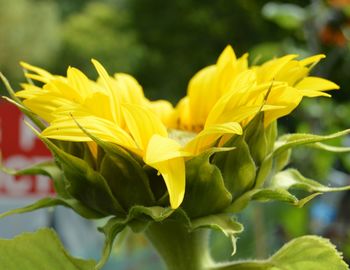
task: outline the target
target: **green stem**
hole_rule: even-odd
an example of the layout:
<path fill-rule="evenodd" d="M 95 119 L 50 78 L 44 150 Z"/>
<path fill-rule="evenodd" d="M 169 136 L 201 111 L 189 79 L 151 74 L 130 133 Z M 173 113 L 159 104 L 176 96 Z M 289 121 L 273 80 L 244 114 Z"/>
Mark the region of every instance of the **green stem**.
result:
<path fill-rule="evenodd" d="M 254 224 L 255 244 L 255 254 L 257 259 L 261 259 L 266 258 L 268 254 L 267 253 L 268 248 L 267 245 L 266 232 L 266 228 L 264 220 L 264 212 L 262 205 L 256 205 L 253 210 L 253 219 L 255 226 Z"/>
<path fill-rule="evenodd" d="M 209 252 L 208 234 L 208 230 L 204 229 L 200 229 L 193 232 L 189 232 L 187 227 L 178 222 L 169 220 L 161 223 L 157 222 L 150 225 L 146 231 L 146 235 L 166 264 L 168 270 L 199 270 L 207 268 L 212 262 Z"/>

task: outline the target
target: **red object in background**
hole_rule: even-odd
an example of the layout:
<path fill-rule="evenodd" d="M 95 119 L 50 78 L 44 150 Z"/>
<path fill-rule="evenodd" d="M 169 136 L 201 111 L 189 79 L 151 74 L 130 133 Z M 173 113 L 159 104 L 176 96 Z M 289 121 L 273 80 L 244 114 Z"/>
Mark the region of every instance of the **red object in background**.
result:
<path fill-rule="evenodd" d="M 24 122 L 24 115 L 14 105 L 4 101 L 0 101 L 0 148 L 2 155 L 2 163 L 6 168 L 21 169 L 26 168 L 36 163 L 46 161 L 51 159 L 51 155 L 49 151 Z M 53 185 L 49 178 L 45 176 L 20 176 L 16 177 L 0 172 L 0 198 L 22 198 L 43 197 L 54 193 Z"/>

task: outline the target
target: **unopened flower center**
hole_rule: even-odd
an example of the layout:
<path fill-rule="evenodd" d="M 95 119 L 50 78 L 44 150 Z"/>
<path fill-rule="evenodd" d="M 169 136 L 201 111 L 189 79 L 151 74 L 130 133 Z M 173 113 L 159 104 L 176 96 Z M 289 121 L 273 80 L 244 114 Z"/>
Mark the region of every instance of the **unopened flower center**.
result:
<path fill-rule="evenodd" d="M 176 140 L 179 143 L 183 146 L 184 146 L 198 134 L 194 132 L 193 132 L 176 129 L 168 129 L 169 138 Z"/>

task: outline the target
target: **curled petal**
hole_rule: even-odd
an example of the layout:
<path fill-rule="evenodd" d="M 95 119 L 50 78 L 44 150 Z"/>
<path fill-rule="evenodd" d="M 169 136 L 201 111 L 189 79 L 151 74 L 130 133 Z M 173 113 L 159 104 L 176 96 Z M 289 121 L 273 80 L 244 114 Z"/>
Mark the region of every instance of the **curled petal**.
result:
<path fill-rule="evenodd" d="M 184 156 L 188 156 L 189 154 L 181 150 L 181 145 L 171 139 L 157 135 L 154 135 L 150 140 L 147 149 L 146 154 L 144 158 L 145 163 L 154 168 L 157 169 L 164 179 L 169 195 L 171 208 L 175 209 L 179 207 L 183 200 L 185 191 L 185 165 Z"/>
<path fill-rule="evenodd" d="M 78 125 L 78 124 L 91 134 L 97 137 L 102 140 L 115 143 L 128 149 L 139 154 L 139 152 L 135 143 L 131 137 L 127 132 L 120 128 L 114 123 L 110 121 L 97 117 L 92 116 L 82 117 L 63 117 L 56 120 L 52 122 L 50 126 L 45 129 L 42 133 L 42 136 L 49 138 L 60 140 L 81 142 L 84 141 L 91 141 L 91 139 Z"/>
<path fill-rule="evenodd" d="M 235 122 L 226 122 L 228 123 L 213 125 L 208 127 L 203 130 L 192 140 L 186 145 L 185 150 L 192 153 L 194 156 L 204 151 L 208 148 L 212 146 L 218 139 L 224 135 L 232 134 L 230 135 L 236 134 L 241 135 L 243 131 L 239 123 Z"/>

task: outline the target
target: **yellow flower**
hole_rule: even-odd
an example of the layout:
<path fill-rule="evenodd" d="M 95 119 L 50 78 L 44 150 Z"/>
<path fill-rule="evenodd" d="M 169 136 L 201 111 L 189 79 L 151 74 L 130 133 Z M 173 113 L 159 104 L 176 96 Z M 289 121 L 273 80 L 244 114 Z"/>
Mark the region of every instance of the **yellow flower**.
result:
<path fill-rule="evenodd" d="M 304 97 L 331 96 L 323 91 L 340 88 L 335 84 L 323 78 L 308 76 L 310 69 L 325 55 L 317 55 L 301 60 L 294 60 L 298 55 L 289 55 L 269 61 L 260 66 L 248 66 L 247 53 L 238 59 L 232 48 L 228 45 L 218 59 L 216 64 L 206 67 L 198 72 L 191 80 L 188 86 L 187 96 L 180 100 L 176 107 L 175 118 L 177 119 L 175 129 L 198 133 L 186 146 L 187 150 L 197 154 L 214 145 L 219 138 L 226 134 L 241 134 L 240 124 L 244 128 L 258 112 L 263 111 L 265 126 L 294 110 Z"/>
<path fill-rule="evenodd" d="M 98 61 L 92 60 L 99 76 L 98 81 L 92 81 L 76 68 L 68 68 L 66 77 L 52 75 L 46 71 L 22 62 L 23 67 L 32 73 L 25 74 L 29 78 L 45 84 L 41 87 L 23 83 L 23 90 L 18 92 L 17 96 L 23 99 L 23 104 L 49 124 L 41 134 L 48 138 L 67 141 L 86 142 L 94 156 L 97 157 L 97 146 L 85 131 L 105 141 L 119 145 L 141 157 L 145 163 L 158 171 L 164 179 L 169 195 L 171 207 L 176 209 L 182 203 L 185 191 L 185 159 L 193 157 L 213 147 L 221 147 L 234 135 L 242 135 L 247 124 L 259 113 L 263 111 L 265 127 L 279 118 L 290 113 L 300 102 L 303 97 L 330 96 L 323 91 L 338 89 L 337 85 L 325 79 L 308 76 L 310 70 L 324 55 L 317 55 L 301 60 L 296 60 L 297 55 L 289 55 L 271 60 L 259 66 L 248 66 L 248 53 L 237 59 L 232 48 L 228 45 L 219 57 L 216 63 L 199 71 L 189 82 L 187 96 L 180 100 L 175 109 L 169 102 L 164 100 L 150 101 L 144 95 L 142 87 L 131 75 L 117 72 L 112 78 Z"/>
<path fill-rule="evenodd" d="M 27 75 L 28 77 L 45 83 L 42 88 L 27 84 L 22 91 L 18 92 L 17 96 L 23 98 L 26 106 L 50 124 L 41 134 L 45 137 L 60 140 L 82 142 L 91 142 L 92 140 L 78 125 L 82 127 L 87 131 L 100 139 L 117 144 L 142 157 L 145 163 L 158 170 L 163 177 L 169 193 L 171 208 L 177 208 L 183 200 L 185 189 L 185 175 L 184 156 L 189 154 L 181 150 L 181 145 L 168 137 L 167 129 L 160 119 L 167 121 L 173 106 L 165 101 L 151 102 L 145 98 L 141 87 L 134 78 L 126 74 L 116 74 L 114 78 L 110 77 L 106 71 L 98 61 L 92 60 L 100 77 L 98 82 L 91 81 L 81 72 L 74 68 L 69 68 L 67 72 L 67 78 L 54 76 L 38 68 L 24 64 L 27 69 L 36 73 Z"/>

